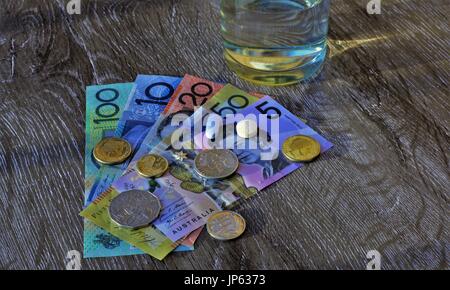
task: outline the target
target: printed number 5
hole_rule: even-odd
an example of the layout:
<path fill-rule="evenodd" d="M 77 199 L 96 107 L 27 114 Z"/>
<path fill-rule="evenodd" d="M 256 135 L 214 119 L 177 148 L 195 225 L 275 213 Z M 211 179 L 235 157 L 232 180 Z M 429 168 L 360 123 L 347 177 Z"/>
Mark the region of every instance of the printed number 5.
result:
<path fill-rule="evenodd" d="M 275 119 L 280 117 L 281 116 L 281 112 L 278 108 L 274 107 L 269 107 L 263 108 L 264 106 L 268 104 L 268 102 L 266 101 L 260 104 L 261 105 L 256 106 L 256 109 L 263 114 L 267 114 L 268 116 L 269 119 Z M 273 113 L 269 115 L 268 113 L 271 111 L 276 113 Z"/>

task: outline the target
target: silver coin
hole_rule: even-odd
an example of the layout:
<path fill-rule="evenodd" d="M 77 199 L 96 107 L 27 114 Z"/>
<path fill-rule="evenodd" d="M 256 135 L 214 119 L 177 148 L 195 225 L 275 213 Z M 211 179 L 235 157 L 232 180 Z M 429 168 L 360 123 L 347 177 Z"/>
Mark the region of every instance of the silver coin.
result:
<path fill-rule="evenodd" d="M 136 190 L 131 190 L 129 191 L 123 192 L 113 199 L 109 207 L 109 213 L 112 220 L 121 226 L 133 229 L 136 229 L 148 226 L 152 222 L 157 219 L 161 211 L 161 204 L 158 198 L 148 191 Z"/>
<path fill-rule="evenodd" d="M 195 169 L 198 174 L 203 177 L 207 179 L 223 179 L 228 177 L 235 173 L 239 166 L 239 161 L 236 155 L 231 150 L 221 149 L 212 149 L 200 152 L 196 157 L 194 161 Z"/>

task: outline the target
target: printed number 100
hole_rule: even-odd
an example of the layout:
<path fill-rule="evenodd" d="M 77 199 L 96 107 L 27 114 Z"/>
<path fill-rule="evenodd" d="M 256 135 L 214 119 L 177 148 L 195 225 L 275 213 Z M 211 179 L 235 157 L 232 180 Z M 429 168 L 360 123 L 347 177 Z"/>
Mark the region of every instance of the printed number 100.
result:
<path fill-rule="evenodd" d="M 120 108 L 117 104 L 113 103 L 119 96 L 119 92 L 116 90 L 111 88 L 107 88 L 101 90 L 96 93 L 96 98 L 100 103 L 95 110 L 96 116 L 100 117 L 99 119 L 95 119 L 94 122 L 95 124 L 99 124 L 103 122 L 117 121 L 120 119 L 114 117 L 120 112 Z M 105 92 L 112 92 L 112 97 L 104 95 Z"/>

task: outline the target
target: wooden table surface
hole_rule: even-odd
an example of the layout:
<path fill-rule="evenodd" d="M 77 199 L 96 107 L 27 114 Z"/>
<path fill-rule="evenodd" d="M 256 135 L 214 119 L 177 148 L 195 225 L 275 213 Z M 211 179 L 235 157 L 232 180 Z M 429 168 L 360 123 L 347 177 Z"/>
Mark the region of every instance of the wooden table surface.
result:
<path fill-rule="evenodd" d="M 449 268 L 449 92 L 449 21 L 450 5 L 448 1 L 382 0 L 382 15 L 367 15 L 365 7 L 368 0 L 332 0 L 329 37 L 330 55 L 323 71 L 314 81 L 283 88 L 256 87 L 239 79 L 228 70 L 223 60 L 217 3 L 204 0 L 95 1 L 83 0 L 81 15 L 67 15 L 65 7 L 68 0 L 0 0 L 0 269 L 65 269 L 67 251 L 83 249 L 83 223 L 79 213 L 82 207 L 85 130 L 85 89 L 86 85 L 133 81 L 137 73 L 173 75 L 193 74 L 216 81 L 229 82 L 247 90 L 256 90 L 276 97 L 284 105 L 335 144 L 334 148 L 315 162 L 299 170 L 266 189 L 237 209 L 247 220 L 248 228 L 243 237 L 233 242 L 224 243 L 213 240 L 204 232 L 199 239 L 194 252 L 170 254 L 162 263 L 146 255 L 82 260 L 82 269 L 366 269 L 367 252 L 374 249 L 381 252 L 381 269 L 440 269 Z"/>

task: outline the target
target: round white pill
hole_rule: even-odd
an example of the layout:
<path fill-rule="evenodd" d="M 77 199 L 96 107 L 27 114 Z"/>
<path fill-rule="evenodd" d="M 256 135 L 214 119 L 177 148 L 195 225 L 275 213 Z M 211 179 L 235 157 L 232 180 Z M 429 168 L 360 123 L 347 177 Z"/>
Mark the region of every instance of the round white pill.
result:
<path fill-rule="evenodd" d="M 249 119 L 245 119 L 237 123 L 236 128 L 237 133 L 239 137 L 244 138 L 252 138 L 256 136 L 257 136 L 258 130 L 257 122 L 255 120 Z"/>

